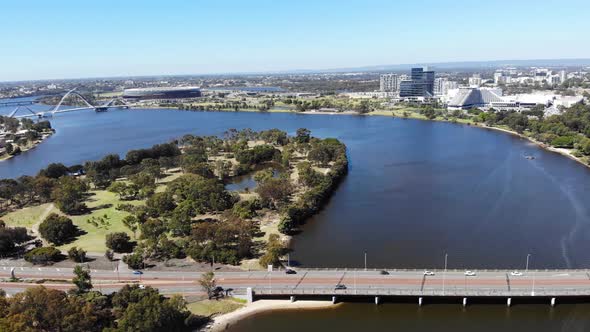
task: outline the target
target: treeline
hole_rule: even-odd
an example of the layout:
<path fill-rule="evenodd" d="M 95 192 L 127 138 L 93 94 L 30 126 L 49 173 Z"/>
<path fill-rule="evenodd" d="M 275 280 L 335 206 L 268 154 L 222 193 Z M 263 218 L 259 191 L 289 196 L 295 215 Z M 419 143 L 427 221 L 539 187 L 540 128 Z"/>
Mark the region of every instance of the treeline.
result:
<path fill-rule="evenodd" d="M 229 129 L 222 137 L 186 135 L 179 140 L 171 143 L 155 145 L 151 148 L 129 151 L 123 160 L 117 155 L 109 155 L 98 161 L 67 167 L 60 163 L 51 164 L 36 176 L 0 180 L 0 201 L 5 212 L 11 209 L 39 203 L 52 202 L 63 212 L 70 215 L 86 213 L 88 209 L 85 204 L 91 187 L 104 188 L 118 195 L 122 201 L 140 199 L 145 201 L 144 205 L 121 203 L 115 208 L 129 213 L 122 221 L 134 234 L 134 239 L 124 232 L 107 234 L 105 241 L 107 247 L 106 258 L 113 258 L 113 252 L 127 253 L 123 260 L 133 269 L 144 268 L 147 261 L 158 261 L 189 256 L 198 261 L 238 264 L 242 259 L 258 257 L 261 244 L 253 240 L 261 234 L 256 218 L 264 208 L 276 210 L 283 216 L 280 227 L 282 233 L 290 233 L 307 218 L 320 209 L 347 171 L 346 147 L 338 140 L 313 138 L 308 129 L 298 129 L 295 137 L 290 137 L 284 132 L 277 129 L 255 132 L 249 129 L 241 130 Z M 72 242 L 81 232 L 68 217 L 51 214 L 40 224 L 39 233 L 53 246 Z M 230 177 L 255 171 L 262 168 L 267 169 L 257 175 L 259 199 L 241 200 L 237 194 L 226 191 L 225 180 Z M 31 249 L 25 256 L 28 261 L 38 264 L 44 264 L 64 258 L 54 246 Z M 26 243 L 17 229 L 0 230 L 0 241 L 8 237 L 13 240 L 0 244 L 8 252 Z M 164 176 L 163 169 L 179 167 L 184 173 L 167 184 L 164 190 L 156 191 L 157 181 Z M 300 174 L 299 183 L 305 189 L 297 200 L 292 201 L 294 190 L 289 174 L 296 164 Z M 67 256 L 74 261 L 83 261 L 87 253 L 75 247 Z M 279 241 L 273 241 L 267 249 L 275 253 L 284 252 Z M 280 167 L 284 170 L 279 178 L 268 167 Z M 330 169 L 326 174 L 316 171 L 317 167 Z M 88 223 L 104 223 L 104 219 L 89 220 Z M 308 159 L 311 163 L 298 161 L 301 157 Z M 275 257 L 266 261 L 277 261 Z"/>
<path fill-rule="evenodd" d="M 209 318 L 191 314 L 188 310 L 186 301 L 180 295 L 169 298 L 164 297 L 155 289 L 151 287 L 141 288 L 137 285 L 126 285 L 120 290 L 111 294 L 103 294 L 99 292 L 87 290 L 92 287 L 87 272 L 78 270 L 78 275 L 73 279 L 78 288 L 67 293 L 59 290 L 49 289 L 42 286 L 30 288 L 9 298 L 0 289 L 0 330 L 5 332 L 44 331 L 76 332 L 80 331 L 93 332 L 111 332 L 136 331 L 140 332 L 167 331 L 194 331 L 207 323 Z"/>
<path fill-rule="evenodd" d="M 291 234 L 310 217 L 319 211 L 328 200 L 335 189 L 340 182 L 348 172 L 348 162 L 345 145 L 336 139 L 330 138 L 322 140 L 314 138 L 309 140 L 310 148 L 308 154 L 308 158 L 314 165 L 322 167 L 330 167 L 330 170 L 325 175 L 318 172 L 308 163 L 304 162 L 298 165 L 299 178 L 299 182 L 308 188 L 301 197 L 294 202 L 290 203 L 283 211 L 281 220 L 279 226 L 279 232 L 286 234 Z"/>
<path fill-rule="evenodd" d="M 33 120 L 25 118 L 19 119 L 21 120 L 12 117 L 0 116 L 0 126 L 1 130 L 5 135 L 1 147 L 5 148 L 5 153 L 11 155 L 16 155 L 20 153 L 22 149 L 20 148 L 31 144 L 41 138 L 43 134 L 52 132 L 50 121 L 42 121 L 34 122 Z M 25 133 L 19 133 L 22 129 Z"/>
<path fill-rule="evenodd" d="M 580 103 L 564 110 L 562 114 L 553 115 L 545 117 L 541 108 L 528 111 L 516 112 L 496 111 L 492 110 L 485 112 L 477 112 L 476 120 L 491 126 L 504 125 L 517 132 L 531 137 L 539 141 L 557 148 L 562 148 L 575 149 L 574 154 L 580 157 L 585 157 L 590 156 L 590 106 Z"/>

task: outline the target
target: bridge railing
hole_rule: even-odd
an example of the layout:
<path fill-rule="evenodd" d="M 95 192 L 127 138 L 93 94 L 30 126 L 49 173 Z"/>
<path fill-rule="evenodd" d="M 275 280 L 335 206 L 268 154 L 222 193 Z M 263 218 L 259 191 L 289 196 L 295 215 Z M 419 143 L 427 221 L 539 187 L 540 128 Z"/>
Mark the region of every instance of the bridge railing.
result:
<path fill-rule="evenodd" d="M 366 272 L 379 272 L 383 271 L 392 272 L 418 272 L 422 273 L 426 270 L 436 272 L 443 272 L 445 269 L 437 268 L 429 269 L 431 268 L 366 268 L 368 269 L 360 268 L 324 268 L 302 267 L 296 269 L 299 271 L 315 271 L 322 272 L 320 271 L 333 272 Z M 460 272 L 462 273 L 468 270 L 475 272 L 504 272 L 509 273 L 516 270 L 524 272 L 526 270 L 517 268 L 513 269 L 483 269 L 469 268 L 459 269 L 453 268 L 455 269 L 447 269 L 446 272 Z M 554 272 L 558 273 L 575 272 L 589 272 L 589 269 L 528 269 L 528 273 L 535 272 Z"/>
<path fill-rule="evenodd" d="M 428 289 L 424 290 L 412 289 L 365 288 L 353 288 L 341 290 L 336 290 L 333 288 L 266 288 L 257 287 L 253 289 L 255 295 L 270 296 L 288 296 L 297 295 L 302 296 L 306 295 L 317 296 L 346 296 L 350 295 L 365 296 L 422 296 L 445 297 L 554 297 L 577 296 L 590 296 L 590 288 L 568 288 L 560 289 L 543 288 L 535 289 L 534 292 L 530 289 L 518 289 L 509 291 L 497 289 L 462 289 L 452 288 L 443 290 L 439 289 Z"/>

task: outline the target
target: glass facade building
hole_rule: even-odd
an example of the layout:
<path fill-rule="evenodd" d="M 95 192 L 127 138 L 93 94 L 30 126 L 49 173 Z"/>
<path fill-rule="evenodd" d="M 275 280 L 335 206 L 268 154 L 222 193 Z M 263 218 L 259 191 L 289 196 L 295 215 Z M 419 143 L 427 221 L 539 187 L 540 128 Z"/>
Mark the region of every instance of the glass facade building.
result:
<path fill-rule="evenodd" d="M 424 68 L 412 68 L 410 80 L 405 80 L 400 83 L 400 97 L 432 97 L 434 94 L 434 85 L 435 75 L 434 71 L 425 70 Z"/>

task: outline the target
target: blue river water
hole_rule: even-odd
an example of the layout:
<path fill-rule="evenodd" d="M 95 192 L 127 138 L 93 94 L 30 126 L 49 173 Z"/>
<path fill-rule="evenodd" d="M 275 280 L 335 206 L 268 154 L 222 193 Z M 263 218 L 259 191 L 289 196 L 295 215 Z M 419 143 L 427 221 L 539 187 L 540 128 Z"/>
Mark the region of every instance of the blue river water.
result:
<path fill-rule="evenodd" d="M 527 141 L 501 132 L 448 123 L 346 115 L 305 115 L 282 113 L 194 112 L 167 110 L 134 110 L 99 112 L 84 111 L 59 115 L 50 119 L 57 133 L 33 150 L 0 164 L 0 177 L 5 178 L 35 173 L 52 161 L 70 165 L 100 158 L 109 153 L 125 154 L 128 150 L 150 146 L 188 134 L 203 135 L 220 135 L 229 128 L 281 129 L 293 134 L 300 127 L 309 128 L 315 136 L 339 138 L 347 145 L 351 170 L 326 207 L 306 224 L 302 233 L 293 239 L 291 261 L 306 266 L 342 267 L 361 267 L 366 251 L 369 267 L 392 267 L 441 268 L 448 253 L 450 268 L 524 268 L 527 254 L 531 254 L 531 268 L 587 268 L 590 264 L 590 206 L 586 203 L 590 193 L 590 169 L 558 154 L 546 151 Z M 243 331 L 283 329 L 282 325 L 301 320 L 301 327 L 309 326 L 318 319 L 349 321 L 354 312 L 363 312 L 363 319 L 373 317 L 376 331 L 394 325 L 393 312 L 410 310 L 404 323 L 410 324 L 411 318 L 421 322 L 423 328 L 435 327 L 442 312 L 463 320 L 470 329 L 491 331 L 496 329 L 478 329 L 481 325 L 495 317 L 505 324 L 489 325 L 502 329 L 511 321 L 516 326 L 535 326 L 544 331 L 568 327 L 572 330 L 583 330 L 589 323 L 579 315 L 589 306 L 567 305 L 549 313 L 546 307 L 527 307 L 520 310 L 491 309 L 489 316 L 479 312 L 470 316 L 457 309 L 434 308 L 418 312 L 402 306 L 383 306 L 371 310 L 359 304 L 351 304 L 340 309 L 308 313 L 272 313 L 244 321 L 236 330 Z M 340 330 L 356 330 L 353 323 L 333 325 Z"/>

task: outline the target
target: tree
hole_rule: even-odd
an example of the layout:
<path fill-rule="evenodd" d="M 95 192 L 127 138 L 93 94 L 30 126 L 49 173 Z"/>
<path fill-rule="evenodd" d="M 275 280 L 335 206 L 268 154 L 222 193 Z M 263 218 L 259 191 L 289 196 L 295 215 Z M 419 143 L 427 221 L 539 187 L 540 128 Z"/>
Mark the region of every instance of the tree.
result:
<path fill-rule="evenodd" d="M 271 178 L 261 183 L 257 186 L 256 191 L 259 195 L 263 203 L 277 208 L 284 203 L 286 203 L 293 191 L 293 187 L 289 179 L 281 177 L 279 178 Z"/>
<path fill-rule="evenodd" d="M 125 262 L 130 268 L 135 269 L 143 269 L 144 267 L 144 259 L 142 254 L 138 252 L 134 252 L 134 253 L 126 255 L 123 258 L 123 262 Z"/>
<path fill-rule="evenodd" d="M 78 265 L 73 269 L 74 276 L 72 280 L 73 284 L 77 286 L 76 293 L 79 294 L 86 293 L 93 288 L 91 281 L 90 271 L 86 268 L 84 268 L 80 265 Z"/>
<path fill-rule="evenodd" d="M 11 228 L 3 226 L 0 228 L 0 257 L 4 256 L 13 252 L 17 245 L 25 242 L 29 240 L 29 236 L 25 227 L 20 227 Z M 4 221 L 0 221 L 1 224 L 4 225 Z"/>
<path fill-rule="evenodd" d="M 75 247 L 71 247 L 68 251 L 68 258 L 69 258 L 74 261 L 80 263 L 82 263 L 87 260 L 86 257 L 86 251 L 81 248 L 78 248 L 74 246 Z"/>
<path fill-rule="evenodd" d="M 295 140 L 298 143 L 307 143 L 310 141 L 311 135 L 311 131 L 305 128 L 299 128 L 298 130 L 297 128 Z"/>
<path fill-rule="evenodd" d="M 285 254 L 286 248 L 282 242 L 278 234 L 270 234 L 266 247 L 266 251 L 264 255 L 260 258 L 259 262 L 261 266 L 265 267 L 269 265 L 278 266 L 282 265 L 280 258 Z"/>
<path fill-rule="evenodd" d="M 170 211 L 174 210 L 176 206 L 173 196 L 170 192 L 160 192 L 156 193 L 147 199 L 146 204 L 147 209 L 148 207 L 148 212 L 151 216 L 156 217 L 164 215 Z"/>
<path fill-rule="evenodd" d="M 88 190 L 87 184 L 75 178 L 67 176 L 64 176 L 59 179 L 57 184 L 52 193 L 51 197 L 52 199 L 60 210 L 65 213 L 70 214 L 78 213 L 83 211 L 87 208 L 82 202 L 84 193 Z"/>
<path fill-rule="evenodd" d="M 136 232 L 139 226 L 140 222 L 138 217 L 134 215 L 127 215 L 129 216 L 125 216 L 122 220 L 123 224 L 130 229 L 133 233 L 134 239 L 136 238 Z"/>
<path fill-rule="evenodd" d="M 61 216 L 55 213 L 51 213 L 39 226 L 39 232 L 43 238 L 50 242 L 54 244 L 59 245 L 66 243 L 72 240 L 75 236 L 77 232 L 77 229 L 70 218 L 63 216 Z"/>
<path fill-rule="evenodd" d="M 429 106 L 428 105 L 425 109 L 421 110 L 421 114 L 423 115 L 430 120 L 432 120 L 436 118 L 436 112 L 433 107 Z"/>
<path fill-rule="evenodd" d="M 202 288 L 207 294 L 209 299 L 213 298 L 214 293 L 214 289 L 215 290 L 217 286 L 214 273 L 212 272 L 207 272 L 203 274 L 202 274 L 201 278 L 197 281 Z"/>
<path fill-rule="evenodd" d="M 85 301 L 82 297 L 76 296 L 68 296 L 65 292 L 40 286 L 27 289 L 10 299 L 10 304 L 5 317 L 0 318 L 0 331 L 9 332 L 57 331 L 64 332 L 76 332 L 80 331 L 95 332 L 101 331 L 103 327 L 98 323 L 98 319 L 95 308 L 91 303 Z"/>
<path fill-rule="evenodd" d="M 36 248 L 26 253 L 24 257 L 26 261 L 30 262 L 34 264 L 40 264 L 44 265 L 49 263 L 58 261 L 61 257 L 61 252 L 54 247 L 39 247 L 41 248 Z"/>
<path fill-rule="evenodd" d="M 39 171 L 39 175 L 42 176 L 54 179 L 57 179 L 63 176 L 65 176 L 69 174 L 69 170 L 66 166 L 61 163 L 51 163 L 46 168 Z"/>
<path fill-rule="evenodd" d="M 120 253 L 129 252 L 132 250 L 133 245 L 128 234 L 124 232 L 116 232 L 114 233 L 110 233 L 106 235 L 106 244 L 107 248 L 111 249 L 116 252 Z"/>

